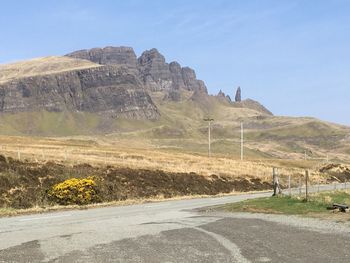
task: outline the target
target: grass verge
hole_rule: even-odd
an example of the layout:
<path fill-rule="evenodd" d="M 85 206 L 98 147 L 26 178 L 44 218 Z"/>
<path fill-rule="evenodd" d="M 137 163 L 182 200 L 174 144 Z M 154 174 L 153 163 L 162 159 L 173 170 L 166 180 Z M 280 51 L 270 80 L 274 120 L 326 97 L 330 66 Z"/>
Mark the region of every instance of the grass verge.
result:
<path fill-rule="evenodd" d="M 350 189 L 345 191 L 338 191 L 318 193 L 310 195 L 309 201 L 307 202 L 301 197 L 280 196 L 254 199 L 246 200 L 241 202 L 229 204 L 223 206 L 218 209 L 232 212 L 248 212 L 277 214 L 296 215 L 317 215 L 328 214 L 331 212 L 326 208 L 334 203 L 338 203 L 350 205 Z"/>

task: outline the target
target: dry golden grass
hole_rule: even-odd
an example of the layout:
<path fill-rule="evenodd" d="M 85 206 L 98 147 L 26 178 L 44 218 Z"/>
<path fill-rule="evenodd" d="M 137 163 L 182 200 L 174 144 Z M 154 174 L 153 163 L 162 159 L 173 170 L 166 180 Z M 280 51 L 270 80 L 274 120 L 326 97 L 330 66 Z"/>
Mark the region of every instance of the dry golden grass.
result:
<path fill-rule="evenodd" d="M 311 170 L 311 183 L 323 183 L 324 179 L 317 171 L 321 163 L 317 161 L 293 160 L 267 159 L 252 159 L 243 161 L 233 158 L 216 156 L 209 158 L 203 155 L 174 152 L 167 151 L 153 146 L 148 141 L 118 140 L 113 140 L 106 137 L 96 137 L 92 138 L 86 137 L 54 138 L 15 137 L 7 136 L 0 136 L 0 153 L 18 159 L 26 159 L 37 162 L 52 161 L 62 162 L 70 165 L 82 163 L 88 163 L 95 166 L 110 165 L 120 167 L 129 167 L 135 169 L 139 169 L 162 170 L 170 172 L 188 173 L 193 172 L 204 176 L 208 176 L 213 174 L 226 176 L 234 178 L 259 178 L 263 181 L 271 182 L 272 167 L 277 167 L 280 178 L 282 184 L 287 185 L 289 175 L 291 176 L 292 184 L 296 185 L 303 176 L 305 169 Z"/>
<path fill-rule="evenodd" d="M 82 60 L 66 57 L 51 56 L 49 57 L 38 58 L 30 60 L 17 62 L 9 64 L 0 65 L 0 83 L 9 81 L 13 79 L 24 77 L 30 77 L 38 75 L 43 75 L 56 73 L 73 70 L 79 69 L 83 69 L 95 67 L 99 67 L 100 65 L 94 63 L 86 60 Z"/>

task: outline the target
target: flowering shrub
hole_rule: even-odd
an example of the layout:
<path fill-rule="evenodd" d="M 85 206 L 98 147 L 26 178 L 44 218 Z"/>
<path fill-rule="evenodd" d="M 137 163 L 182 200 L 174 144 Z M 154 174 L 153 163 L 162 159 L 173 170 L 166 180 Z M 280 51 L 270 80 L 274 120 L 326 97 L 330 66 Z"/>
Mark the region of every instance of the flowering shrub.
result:
<path fill-rule="evenodd" d="M 62 205 L 67 205 L 74 204 L 83 205 L 98 202 L 99 199 L 97 193 L 97 186 L 95 181 L 93 177 L 88 177 L 82 179 L 72 178 L 64 181 L 64 182 L 54 185 L 50 191 L 49 194 L 50 199 L 55 202 Z"/>

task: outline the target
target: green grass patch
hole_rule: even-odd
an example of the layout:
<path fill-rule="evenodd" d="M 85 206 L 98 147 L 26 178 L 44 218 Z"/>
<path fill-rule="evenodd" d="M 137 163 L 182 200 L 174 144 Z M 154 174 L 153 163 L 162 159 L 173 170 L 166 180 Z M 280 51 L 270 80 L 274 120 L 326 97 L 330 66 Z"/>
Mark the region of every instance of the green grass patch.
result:
<path fill-rule="evenodd" d="M 0 208 L 0 216 L 10 216 L 15 215 L 17 214 L 17 210 L 13 208 Z"/>
<path fill-rule="evenodd" d="M 350 205 L 350 192 L 349 190 L 343 191 L 325 192 L 316 194 L 312 194 L 308 202 L 305 201 L 303 197 L 297 197 L 281 196 L 262 198 L 246 200 L 241 202 L 229 204 L 222 206 L 221 208 L 227 211 L 234 212 L 247 212 L 270 213 L 280 214 L 297 215 L 302 215 L 320 213 L 330 213 L 326 208 L 334 203 L 338 203 Z"/>

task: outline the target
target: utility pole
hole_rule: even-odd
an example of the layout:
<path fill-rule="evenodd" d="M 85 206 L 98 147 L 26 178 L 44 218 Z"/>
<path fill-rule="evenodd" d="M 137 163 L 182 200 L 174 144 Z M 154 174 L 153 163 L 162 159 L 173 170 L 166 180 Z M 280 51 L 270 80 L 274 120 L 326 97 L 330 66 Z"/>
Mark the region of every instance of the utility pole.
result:
<path fill-rule="evenodd" d="M 240 153 L 241 157 L 241 160 L 243 160 L 243 156 L 244 152 L 243 151 L 244 137 L 243 122 L 241 122 L 241 155 Z"/>
<path fill-rule="evenodd" d="M 309 174 L 309 171 L 307 170 L 305 170 L 305 198 L 306 202 L 307 202 L 309 198 L 308 191 Z"/>
<path fill-rule="evenodd" d="M 211 122 L 215 120 L 211 118 L 206 118 L 203 120 L 208 122 L 208 157 L 211 157 Z"/>

